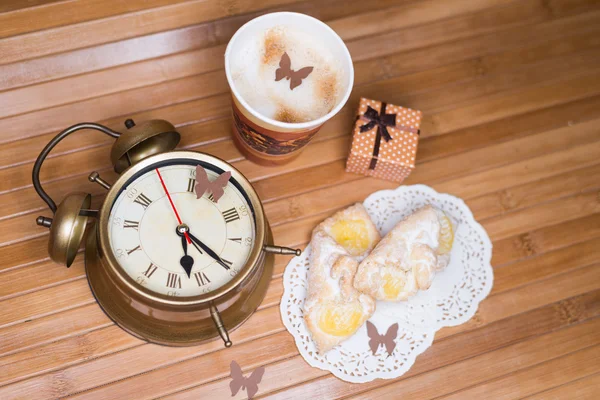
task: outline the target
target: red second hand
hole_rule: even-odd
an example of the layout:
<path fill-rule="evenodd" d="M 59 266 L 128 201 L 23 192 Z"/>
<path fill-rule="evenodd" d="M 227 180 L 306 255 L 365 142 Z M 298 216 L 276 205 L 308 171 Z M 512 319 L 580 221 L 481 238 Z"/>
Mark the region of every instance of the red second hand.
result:
<path fill-rule="evenodd" d="M 163 179 L 158 168 L 155 169 L 159 178 L 163 188 L 167 196 L 179 224 L 181 226 L 182 222 L 175 206 L 168 191 Z M 185 236 L 188 243 L 189 244 L 191 244 L 191 240 L 187 232 L 184 232 L 184 236 Z"/>

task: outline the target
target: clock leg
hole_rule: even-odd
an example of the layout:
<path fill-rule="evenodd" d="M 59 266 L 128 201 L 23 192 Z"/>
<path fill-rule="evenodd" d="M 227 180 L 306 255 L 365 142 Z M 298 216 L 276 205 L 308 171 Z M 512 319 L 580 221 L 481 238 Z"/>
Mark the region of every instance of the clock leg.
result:
<path fill-rule="evenodd" d="M 211 303 L 210 308 L 210 314 L 214 322 L 218 332 L 224 342 L 225 347 L 231 347 L 232 343 L 229 337 L 227 330 L 224 325 L 219 312 L 214 303 Z"/>
<path fill-rule="evenodd" d="M 301 254 L 301 250 L 299 249 L 293 249 L 291 248 L 272 245 L 264 245 L 263 248 L 264 251 L 269 253 L 287 255 L 291 255 L 300 256 Z"/>

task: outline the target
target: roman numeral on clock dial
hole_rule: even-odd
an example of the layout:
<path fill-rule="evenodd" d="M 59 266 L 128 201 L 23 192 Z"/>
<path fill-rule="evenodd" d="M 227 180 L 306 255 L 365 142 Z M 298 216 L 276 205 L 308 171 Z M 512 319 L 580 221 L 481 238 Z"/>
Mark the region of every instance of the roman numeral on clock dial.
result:
<path fill-rule="evenodd" d="M 181 282 L 181 278 L 179 275 L 169 272 L 168 274 L 166 286 L 172 288 L 176 288 L 181 289 L 182 287 Z"/>
<path fill-rule="evenodd" d="M 124 220 L 123 228 L 131 228 L 137 230 L 139 230 L 139 223 L 138 221 Z"/>
<path fill-rule="evenodd" d="M 194 193 L 195 183 L 195 179 L 193 178 L 189 178 L 188 181 L 187 191 L 193 193 Z"/>
<path fill-rule="evenodd" d="M 138 246 L 132 249 L 128 250 L 126 250 L 127 254 L 129 255 L 134 252 L 138 250 L 141 250 L 141 248 L 139 244 Z"/>
<path fill-rule="evenodd" d="M 123 189 L 114 201 L 110 212 L 108 228 L 112 253 L 125 274 L 142 289 L 162 296 L 191 297 L 204 295 L 223 287 L 242 272 L 254 248 L 256 229 L 256 222 L 246 195 L 233 178 L 221 184 L 225 194 L 219 198 L 220 191 L 215 187 L 217 194 L 212 193 L 211 186 L 223 172 L 207 168 L 208 186 L 201 199 L 197 199 L 196 187 L 199 183 L 196 179 L 198 160 L 192 157 L 189 161 L 182 154 L 174 155 L 174 159 L 148 166 L 146 170 L 123 184 Z M 194 239 L 190 241 L 177 235 L 176 228 L 180 223 L 187 224 Z M 198 245 L 201 240 L 204 246 Z"/>
<path fill-rule="evenodd" d="M 231 208 L 229 209 L 221 212 L 226 223 L 229 223 L 239 219 L 240 218 L 238 213 L 236 209 L 235 208 Z"/>
<path fill-rule="evenodd" d="M 233 263 L 233 262 L 230 261 L 222 257 L 220 257 L 222 261 L 231 267 Z"/>
<path fill-rule="evenodd" d="M 148 278 L 150 278 L 154 273 L 157 269 L 158 267 L 152 263 L 151 262 L 148 268 L 143 274 L 144 275 Z"/>
<path fill-rule="evenodd" d="M 142 193 L 140 195 L 135 198 L 134 202 L 139 204 L 145 209 L 152 203 L 152 199 L 151 201 L 147 196 Z"/>
<path fill-rule="evenodd" d="M 196 272 L 194 275 L 196 279 L 198 286 L 203 286 L 212 282 L 210 280 L 204 272 Z"/>

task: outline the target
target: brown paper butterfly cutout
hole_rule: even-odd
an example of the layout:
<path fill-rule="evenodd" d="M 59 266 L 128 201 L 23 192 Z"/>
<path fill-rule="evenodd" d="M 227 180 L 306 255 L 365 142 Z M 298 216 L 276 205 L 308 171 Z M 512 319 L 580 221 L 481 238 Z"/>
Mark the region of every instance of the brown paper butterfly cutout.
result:
<path fill-rule="evenodd" d="M 367 320 L 367 333 L 370 339 L 368 344 L 374 356 L 381 345 L 385 345 L 384 346 L 389 356 L 391 356 L 396 346 L 395 340 L 397 336 L 399 327 L 397 322 L 389 327 L 385 335 L 380 335 L 376 328 L 374 324 Z"/>
<path fill-rule="evenodd" d="M 230 387 L 232 396 L 235 396 L 239 390 L 245 388 L 249 399 L 251 399 L 258 392 L 258 384 L 260 383 L 266 369 L 262 366 L 253 371 L 248 378 L 244 377 L 241 368 L 236 361 L 232 361 L 230 365 L 232 381 L 230 383 Z"/>
<path fill-rule="evenodd" d="M 279 64 L 280 68 L 275 71 L 275 81 L 279 81 L 286 77 L 290 82 L 290 89 L 292 90 L 296 87 L 302 84 L 302 80 L 306 78 L 312 72 L 313 68 L 312 66 L 305 67 L 295 71 L 291 69 L 291 62 L 290 58 L 287 53 L 283 53 Z"/>
<path fill-rule="evenodd" d="M 207 191 L 210 191 L 212 195 L 212 201 L 216 203 L 223 196 L 225 188 L 231 176 L 231 171 L 224 172 L 218 177 L 213 181 L 209 181 L 208 176 L 204 168 L 200 166 L 196 166 L 196 181 L 195 190 L 197 199 L 201 198 Z"/>

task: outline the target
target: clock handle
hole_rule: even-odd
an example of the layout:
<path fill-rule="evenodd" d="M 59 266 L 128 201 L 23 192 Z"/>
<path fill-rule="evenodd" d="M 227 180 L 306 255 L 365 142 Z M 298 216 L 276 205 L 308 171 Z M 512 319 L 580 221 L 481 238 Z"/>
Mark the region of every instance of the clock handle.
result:
<path fill-rule="evenodd" d="M 62 140 L 74 132 L 84 129 L 91 129 L 100 131 L 114 138 L 119 138 L 120 133 L 102 125 L 94 123 L 79 123 L 64 130 L 54 137 L 44 148 L 39 155 L 34 164 L 32 175 L 33 186 L 40 198 L 45 201 L 48 206 L 53 213 L 57 213 L 57 208 L 56 204 L 53 200 L 42 187 L 39 176 L 42 165 L 52 149 Z M 47 224 L 45 223 L 40 225 L 46 226 Z M 52 222 L 48 221 L 48 226 Z"/>
<path fill-rule="evenodd" d="M 48 243 L 48 252 L 51 260 L 69 267 L 75 258 L 84 235 L 87 223 L 89 217 L 97 217 L 97 211 L 90 209 L 91 201 L 91 195 L 87 193 L 72 193 L 67 195 L 58 206 L 43 188 L 39 177 L 41 168 L 46 158 L 54 147 L 65 138 L 71 134 L 83 129 L 92 129 L 100 131 L 114 138 L 118 138 L 121 134 L 102 125 L 91 123 L 80 123 L 67 128 L 54 137 L 44 148 L 39 155 L 34 164 L 32 172 L 32 178 L 33 186 L 39 196 L 48 206 L 53 214 L 53 218 L 42 216 L 37 217 L 36 224 L 50 229 Z"/>
<path fill-rule="evenodd" d="M 219 312 L 215 305 L 211 301 L 210 308 L 210 314 L 216 327 L 219 334 L 224 342 L 225 347 L 231 347 L 232 343 L 229 337 L 228 332 L 224 325 Z"/>

